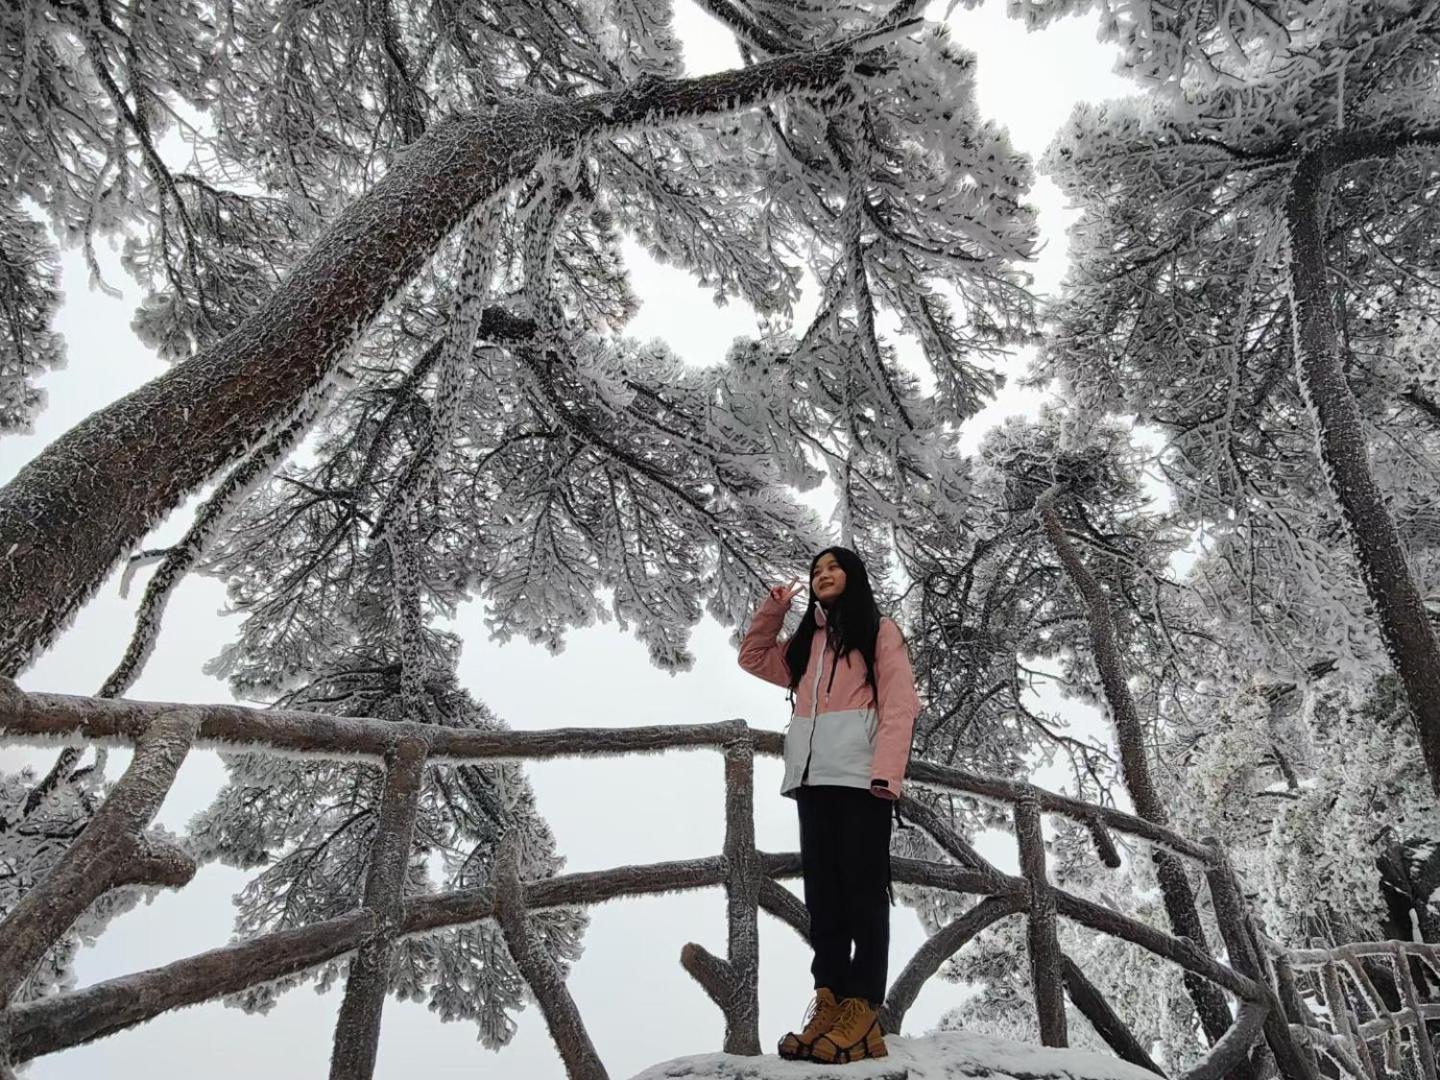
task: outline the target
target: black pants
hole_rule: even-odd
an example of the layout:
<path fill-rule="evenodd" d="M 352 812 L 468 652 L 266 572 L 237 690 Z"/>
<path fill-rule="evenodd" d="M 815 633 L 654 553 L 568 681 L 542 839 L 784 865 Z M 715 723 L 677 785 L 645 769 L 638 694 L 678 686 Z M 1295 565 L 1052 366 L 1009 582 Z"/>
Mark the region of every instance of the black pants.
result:
<path fill-rule="evenodd" d="M 889 941 L 889 850 L 892 803 L 863 789 L 837 786 L 801 786 L 797 792 L 805 904 L 810 918 L 810 937 L 814 955 L 812 970 L 815 988 L 829 987 L 838 998 L 861 997 L 878 1006 L 885 996 Z"/>

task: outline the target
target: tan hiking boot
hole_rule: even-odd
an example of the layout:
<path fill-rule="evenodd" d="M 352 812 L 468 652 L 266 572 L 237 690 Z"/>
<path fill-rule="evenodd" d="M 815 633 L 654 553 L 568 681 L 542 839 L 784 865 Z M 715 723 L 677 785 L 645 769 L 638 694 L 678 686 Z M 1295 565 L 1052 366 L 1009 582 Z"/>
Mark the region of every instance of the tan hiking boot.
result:
<path fill-rule="evenodd" d="M 807 1012 L 805 1027 L 798 1034 L 794 1032 L 787 1033 L 780 1041 L 778 1049 L 780 1057 L 789 1060 L 800 1060 L 808 1057 L 811 1047 L 817 1038 L 833 1026 L 840 1013 L 840 1005 L 830 989 L 822 987 L 817 990 Z"/>
<path fill-rule="evenodd" d="M 841 1004 L 839 1014 L 833 1027 L 814 1040 L 810 1048 L 810 1060 L 826 1064 L 844 1063 L 888 1056 L 877 1013 L 864 998 L 847 998 Z"/>

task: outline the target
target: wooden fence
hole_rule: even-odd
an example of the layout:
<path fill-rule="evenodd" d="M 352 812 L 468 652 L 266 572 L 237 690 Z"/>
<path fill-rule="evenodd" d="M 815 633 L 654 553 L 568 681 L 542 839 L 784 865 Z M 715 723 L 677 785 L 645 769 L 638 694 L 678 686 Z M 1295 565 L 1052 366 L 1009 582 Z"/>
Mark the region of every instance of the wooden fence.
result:
<path fill-rule="evenodd" d="M 781 753 L 780 734 L 750 729 L 745 723 L 517 732 L 469 730 L 228 705 L 178 705 L 23 692 L 0 679 L 0 737 L 56 745 L 134 745 L 132 762 L 60 864 L 0 922 L 0 1078 L 14 1065 L 111 1034 L 171 1010 L 230 995 L 353 954 L 333 1043 L 331 1078 L 366 1080 L 373 1071 L 393 947 L 403 937 L 493 918 L 537 1000 L 572 1078 L 607 1076 L 557 968 L 530 936 L 527 911 L 586 906 L 617 897 L 721 886 L 727 897 L 728 943 L 723 959 L 695 943 L 684 947 L 680 960 L 724 1014 L 726 1052 L 759 1055 L 758 921 L 761 910 L 808 935 L 805 906 L 779 882 L 800 875 L 799 854 L 761 852 L 754 843 L 754 756 Z M 1297 1018 L 1282 997 L 1287 971 L 1316 971 L 1327 995 L 1349 959 L 1300 952 L 1277 964 L 1247 913 L 1235 878 L 1218 844 L 1193 841 L 1131 815 L 1010 781 L 915 761 L 908 776 L 913 785 L 1010 805 L 1022 873 L 1010 876 L 993 866 L 924 803 L 902 798 L 902 813 L 936 842 L 951 862 L 893 858 L 893 880 L 980 897 L 979 901 L 925 942 L 893 981 L 883 1009 L 887 1031 L 898 1031 L 925 981 L 981 930 L 1011 915 L 1023 916 L 1042 1043 L 1067 1045 L 1065 995 L 1120 1057 L 1159 1073 L 1145 1048 L 1057 941 L 1059 917 L 1136 945 L 1222 987 L 1239 1003 L 1232 1027 L 1185 1075 L 1184 1080 L 1256 1075 L 1265 1055 L 1286 1080 L 1316 1080 L 1317 1053 L 1364 1071 L 1369 1040 L 1393 1040 L 1407 1022 L 1424 1046 L 1425 1080 L 1437 1080 L 1424 1024 L 1405 1017 L 1440 1017 L 1440 1006 L 1410 1001 L 1407 1013 L 1329 1027 Z M 185 885 L 196 870 L 188 854 L 145 834 L 187 753 L 198 745 L 228 752 L 374 760 L 385 766 L 383 793 L 361 906 L 345 915 L 231 944 L 152 969 L 32 1001 L 12 1000 L 27 975 L 89 905 L 108 891 L 128 884 Z M 725 835 L 717 856 L 520 881 L 516 849 L 503 843 L 488 887 L 406 897 L 401 886 L 427 765 L 640 753 L 710 747 L 724 755 Z M 1055 887 L 1047 873 L 1041 821 L 1049 813 L 1084 824 L 1106 866 L 1120 865 L 1114 834 L 1164 849 L 1199 866 L 1206 878 L 1229 963 L 1219 962 L 1204 943 L 1180 938 Z M 1408 946 L 1374 945 L 1374 950 L 1409 956 Z M 1372 1068 L 1355 1076 L 1378 1080 Z"/>

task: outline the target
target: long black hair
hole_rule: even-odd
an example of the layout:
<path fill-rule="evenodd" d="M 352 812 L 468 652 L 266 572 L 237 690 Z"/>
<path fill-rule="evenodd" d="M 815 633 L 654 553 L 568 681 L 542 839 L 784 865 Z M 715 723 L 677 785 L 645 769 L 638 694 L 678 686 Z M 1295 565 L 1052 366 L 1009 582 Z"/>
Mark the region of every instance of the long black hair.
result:
<path fill-rule="evenodd" d="M 823 556 L 832 555 L 846 576 L 846 586 L 827 613 L 827 632 L 831 635 L 837 655 L 837 663 L 853 650 L 860 653 L 866 665 L 866 683 L 877 693 L 875 674 L 876 644 L 881 616 L 875 600 L 867 569 L 860 556 L 850 549 L 836 546 L 823 549 L 811 561 L 809 601 L 804 617 L 787 644 L 785 655 L 792 695 L 798 686 L 809 663 L 814 635 L 817 629 L 815 606 L 817 602 L 813 589 L 813 570 Z"/>

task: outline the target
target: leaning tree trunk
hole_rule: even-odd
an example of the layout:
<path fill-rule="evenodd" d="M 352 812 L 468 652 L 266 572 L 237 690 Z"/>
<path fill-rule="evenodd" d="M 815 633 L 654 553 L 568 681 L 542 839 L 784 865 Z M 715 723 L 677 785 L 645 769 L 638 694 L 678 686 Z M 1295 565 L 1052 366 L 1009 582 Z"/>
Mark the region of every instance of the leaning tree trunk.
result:
<path fill-rule="evenodd" d="M 506 104 L 484 115 L 455 116 L 438 123 L 414 144 L 380 182 L 341 215 L 271 297 L 225 338 L 74 427 L 28 464 L 0 495 L 0 675 L 14 675 L 54 638 L 115 564 L 159 519 L 221 468 L 277 429 L 326 383 L 344 354 L 386 304 L 415 275 L 465 213 L 529 172 L 541 155 L 572 155 L 587 139 L 627 129 L 723 113 L 789 94 L 824 91 L 843 80 L 857 53 L 885 43 L 882 38 L 786 57 L 734 71 L 688 80 L 645 79 L 631 87 L 571 101 L 539 97 Z"/>
<path fill-rule="evenodd" d="M 1085 604 L 1093 654 L 1110 711 L 1120 753 L 1123 780 L 1138 816 L 1161 826 L 1168 824 L 1168 813 L 1154 785 L 1145 750 L 1143 728 L 1129 685 L 1112 610 L 1105 592 L 1078 555 L 1052 506 L 1060 490 L 1053 487 L 1036 501 L 1035 512 L 1069 579 Z M 1158 849 L 1153 856 L 1169 922 L 1177 935 L 1188 938 L 1208 954 L 1209 950 L 1192 889 L 1178 857 Z M 1231 1026 L 1231 1014 L 1222 989 L 1188 970 L 1183 979 L 1211 1045 L 1216 1044 Z"/>
<path fill-rule="evenodd" d="M 1336 168 L 1354 159 L 1355 151 L 1348 144 L 1305 155 L 1297 166 L 1284 208 L 1290 243 L 1290 293 L 1298 381 L 1315 423 L 1322 469 L 1340 507 L 1344 527 L 1356 551 L 1364 584 L 1375 609 L 1382 638 L 1403 686 L 1433 790 L 1440 797 L 1440 646 L 1409 566 L 1406 553 L 1369 464 L 1365 433 L 1358 407 L 1346 379 L 1331 293 L 1328 287 L 1322 227 L 1321 199 L 1328 178 Z"/>

